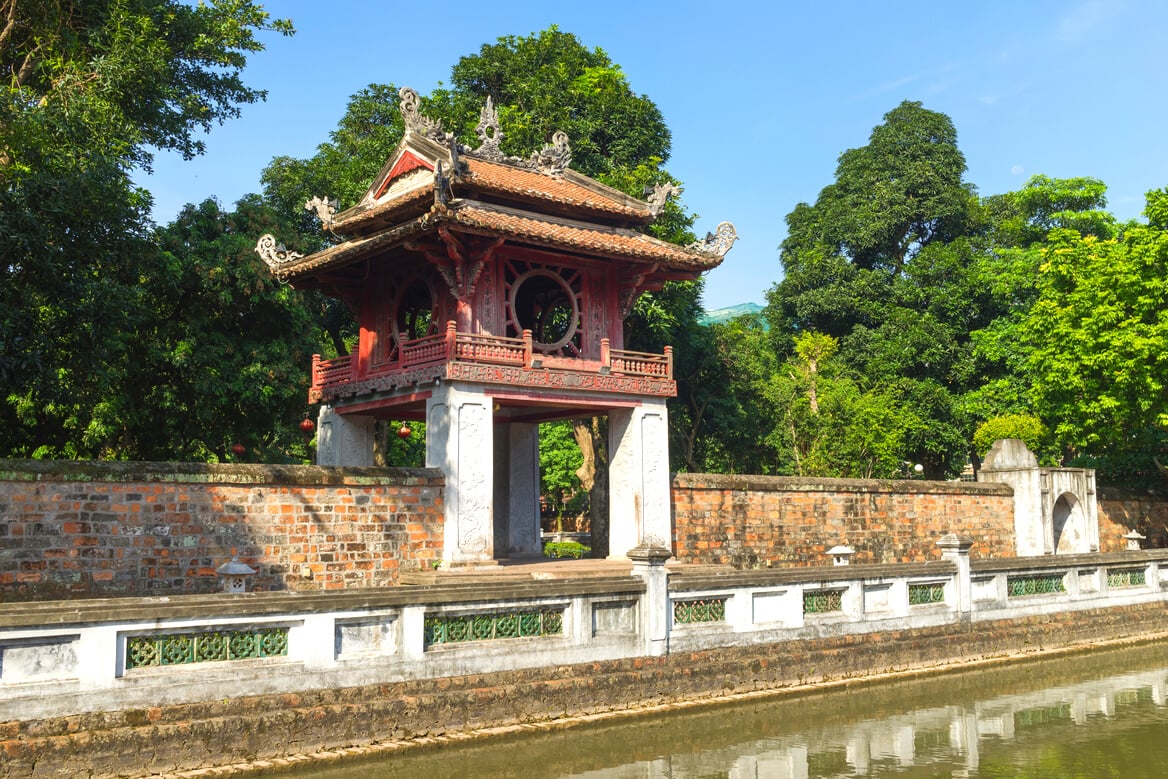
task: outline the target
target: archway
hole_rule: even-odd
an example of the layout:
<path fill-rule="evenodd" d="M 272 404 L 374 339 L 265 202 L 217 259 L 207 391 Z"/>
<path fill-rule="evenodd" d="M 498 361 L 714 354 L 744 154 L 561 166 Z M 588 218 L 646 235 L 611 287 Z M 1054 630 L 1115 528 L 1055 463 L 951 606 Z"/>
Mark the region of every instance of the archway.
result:
<path fill-rule="evenodd" d="M 1085 518 L 1079 500 L 1072 494 L 1068 492 L 1060 495 L 1054 505 L 1051 513 L 1052 533 L 1052 547 L 1055 554 L 1072 554 L 1087 551 L 1086 528 Z"/>

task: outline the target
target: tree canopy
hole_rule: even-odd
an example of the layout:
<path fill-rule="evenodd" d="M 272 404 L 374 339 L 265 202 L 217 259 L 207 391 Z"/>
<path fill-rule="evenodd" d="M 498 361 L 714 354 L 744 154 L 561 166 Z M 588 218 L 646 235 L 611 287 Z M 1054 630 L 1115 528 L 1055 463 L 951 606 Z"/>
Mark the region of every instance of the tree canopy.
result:
<path fill-rule="evenodd" d="M 173 149 L 189 157 L 203 150 L 197 133 L 237 114 L 241 105 L 263 98 L 263 93 L 245 85 L 240 77 L 248 55 L 263 49 L 256 35 L 264 31 L 291 32 L 289 23 L 275 20 L 250 0 L 225 0 L 194 6 L 172 0 L 105 0 L 43 3 L 8 0 L 0 3 L 0 159 L 0 416 L 0 451 L 11 455 L 137 457 L 135 420 L 122 415 L 126 400 L 152 381 L 142 370 L 143 334 L 157 314 L 155 295 L 144 284 L 165 261 L 151 235 L 148 194 L 132 186 L 129 176 L 134 166 L 148 166 L 154 149 Z"/>

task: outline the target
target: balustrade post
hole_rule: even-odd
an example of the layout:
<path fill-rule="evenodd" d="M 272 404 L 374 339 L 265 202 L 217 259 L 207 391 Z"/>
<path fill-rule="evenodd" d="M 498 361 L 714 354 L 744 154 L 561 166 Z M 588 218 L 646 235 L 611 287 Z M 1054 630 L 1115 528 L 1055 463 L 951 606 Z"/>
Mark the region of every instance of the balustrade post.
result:
<path fill-rule="evenodd" d="M 627 556 L 633 563 L 632 574 L 645 581 L 646 587 L 641 607 L 640 630 L 642 642 L 647 656 L 663 656 L 668 654 L 668 642 L 671 619 L 668 583 L 668 572 L 665 567 L 665 562 L 673 556 L 671 551 L 662 547 L 650 545 L 640 545 L 628 551 Z"/>
<path fill-rule="evenodd" d="M 672 380 L 673 376 L 673 351 L 671 346 L 667 345 L 664 348 L 664 352 L 666 360 L 666 374 L 665 378 Z"/>
<path fill-rule="evenodd" d="M 532 363 L 533 355 L 533 335 L 531 329 L 523 329 L 522 334 L 524 352 L 523 359 L 523 364 L 525 368 L 530 368 Z"/>
<path fill-rule="evenodd" d="M 456 352 L 457 326 L 454 320 L 448 320 L 447 324 L 445 337 L 446 357 L 447 362 L 451 361 L 455 358 Z"/>
<path fill-rule="evenodd" d="M 609 337 L 602 337 L 600 341 L 600 362 L 602 367 L 611 368 L 611 342 Z"/>
<path fill-rule="evenodd" d="M 970 559 L 970 552 L 973 542 L 970 538 L 950 533 L 937 540 L 936 544 L 941 550 L 943 559 L 953 562 L 957 568 L 954 582 L 956 596 L 954 605 L 959 615 L 967 615 L 971 612 L 972 596 L 972 589 Z"/>
<path fill-rule="evenodd" d="M 318 388 L 322 387 L 324 383 L 320 368 L 321 358 L 321 354 L 312 354 L 312 365 L 311 374 L 312 388 Z"/>

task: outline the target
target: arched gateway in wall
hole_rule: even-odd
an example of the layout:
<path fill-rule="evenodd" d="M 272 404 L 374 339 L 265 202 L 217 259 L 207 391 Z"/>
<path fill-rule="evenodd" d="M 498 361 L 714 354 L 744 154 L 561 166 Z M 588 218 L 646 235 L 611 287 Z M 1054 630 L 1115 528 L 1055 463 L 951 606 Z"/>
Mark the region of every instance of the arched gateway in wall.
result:
<path fill-rule="evenodd" d="M 1020 556 L 1085 553 L 1099 551 L 1099 540 L 1094 471 L 1090 469 L 1040 467 L 1035 456 L 1020 439 L 1003 439 L 996 442 L 986 456 L 978 475 L 979 481 L 1006 483 L 1014 489 L 1014 519 L 1016 554 Z"/>
<path fill-rule="evenodd" d="M 538 423 L 579 416 L 609 417 L 610 552 L 617 557 L 640 545 L 670 546 L 670 498 L 666 398 L 676 394 L 671 355 L 625 351 L 622 323 L 638 296 L 671 280 L 688 280 L 719 264 L 737 236 L 728 222 L 704 240 L 686 248 L 658 240 L 643 231 L 661 211 L 673 187 L 660 184 L 645 203 L 571 170 L 569 140 L 561 133 L 527 160 L 502 155 L 502 132 L 489 99 L 481 114 L 478 148 L 463 146 L 417 111 L 417 94 L 405 88 L 400 94 L 406 134 L 358 204 L 342 212 L 316 197 L 307 204 L 341 243 L 306 257 L 286 251 L 269 235 L 256 248 L 277 277 L 301 289 L 316 289 L 344 301 L 360 320 L 359 344 L 353 354 L 325 362 L 314 356 L 309 401 L 320 404 L 317 463 L 324 465 L 372 465 L 373 421 L 378 418 L 426 420 L 426 463 L 446 475 L 444 565 L 481 563 L 499 558 L 540 554 Z"/>

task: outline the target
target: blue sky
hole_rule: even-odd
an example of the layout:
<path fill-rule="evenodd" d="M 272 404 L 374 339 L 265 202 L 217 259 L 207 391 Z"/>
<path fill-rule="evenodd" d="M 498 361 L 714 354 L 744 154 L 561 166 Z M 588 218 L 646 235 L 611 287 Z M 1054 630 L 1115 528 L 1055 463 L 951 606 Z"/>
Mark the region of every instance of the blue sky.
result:
<path fill-rule="evenodd" d="M 193 161 L 159 153 L 153 174 L 138 179 L 155 196 L 155 221 L 170 221 L 184 204 L 213 196 L 226 206 L 260 188 L 259 173 L 274 155 L 311 156 L 342 115 L 349 96 L 371 82 L 393 82 L 426 93 L 447 78 L 455 61 L 504 35 L 527 35 L 555 24 L 620 63 L 633 89 L 657 102 L 673 134 L 668 170 L 685 184 L 683 203 L 699 215 L 699 235 L 727 219 L 735 224 L 741 239 L 706 281 L 706 308 L 764 301 L 765 291 L 782 276 L 777 247 L 785 235 L 785 216 L 801 201 L 812 202 L 833 177 L 839 153 L 865 144 L 872 128 L 902 100 L 916 100 L 953 118 L 968 165 L 966 177 L 984 196 L 1017 189 L 1032 175 L 1097 177 L 1109 186 L 1109 209 L 1122 219 L 1140 218 L 1145 191 L 1168 186 L 1168 3 L 1152 0 L 924 2 L 722 2 L 438 3 L 279 0 L 266 6 L 275 15 L 293 19 L 296 36 L 264 35 L 267 51 L 251 57 L 246 82 L 269 92 L 267 102 L 245 107 L 242 115 L 207 136 L 207 154 Z"/>

